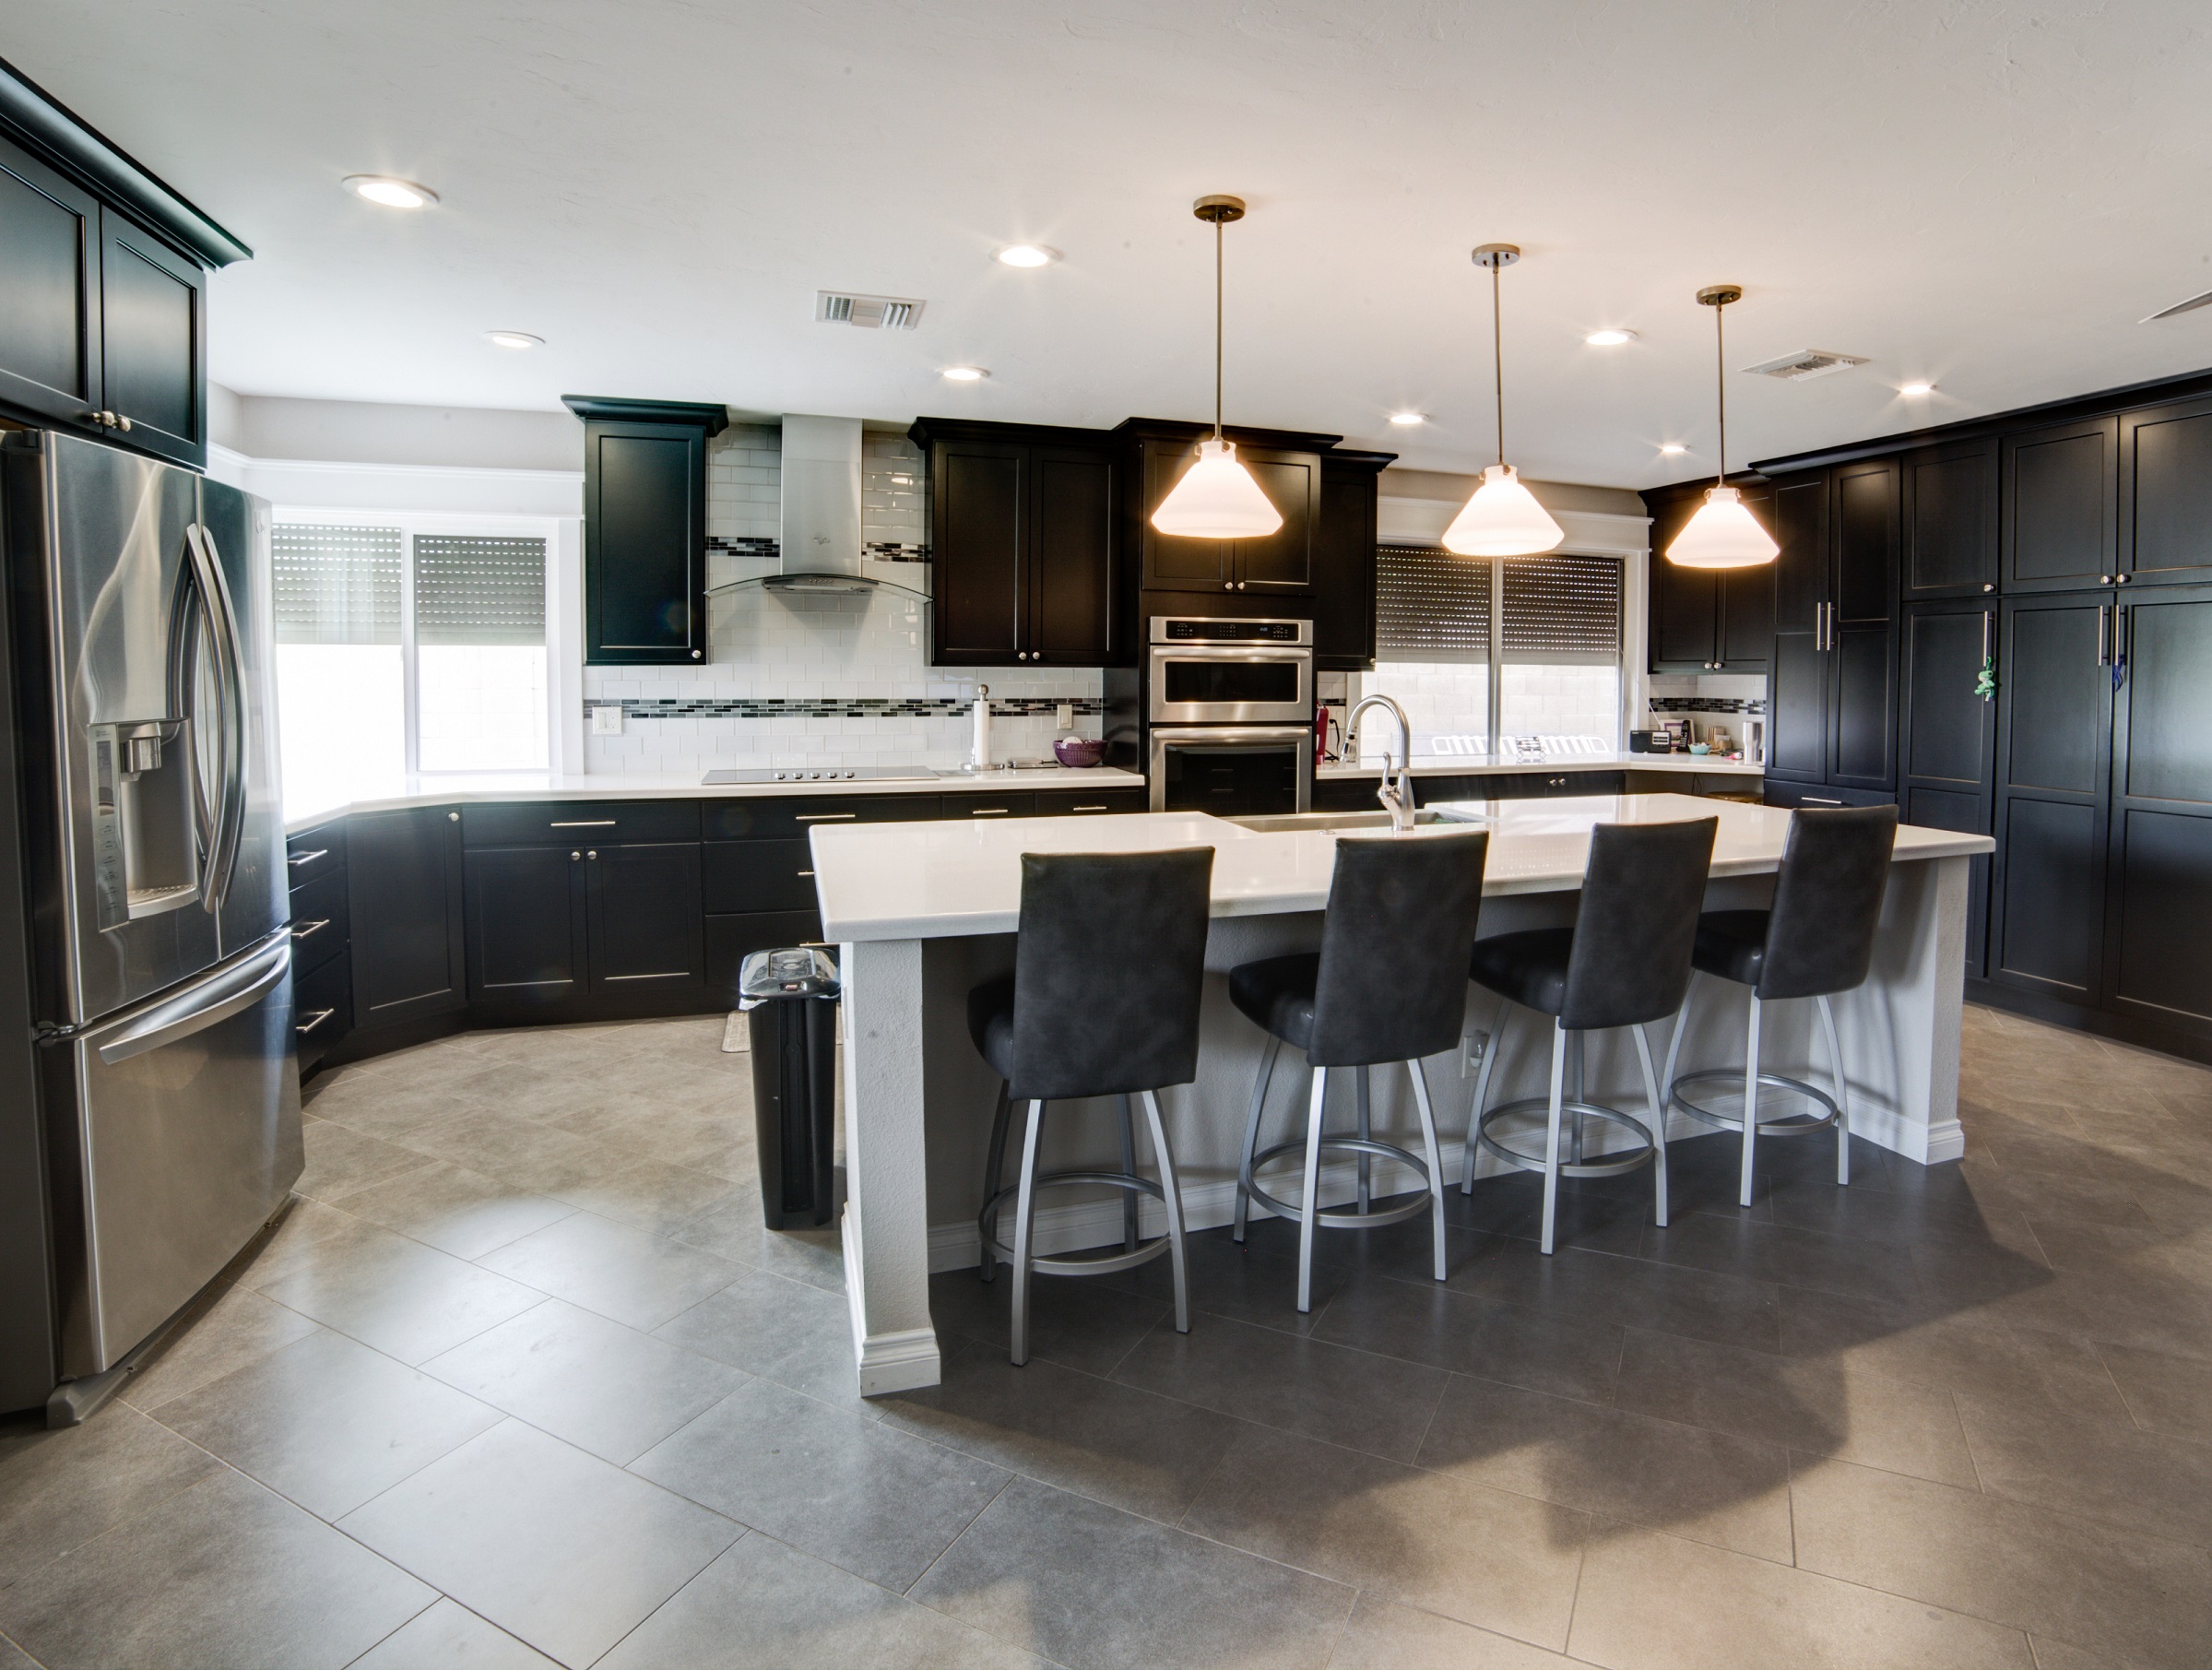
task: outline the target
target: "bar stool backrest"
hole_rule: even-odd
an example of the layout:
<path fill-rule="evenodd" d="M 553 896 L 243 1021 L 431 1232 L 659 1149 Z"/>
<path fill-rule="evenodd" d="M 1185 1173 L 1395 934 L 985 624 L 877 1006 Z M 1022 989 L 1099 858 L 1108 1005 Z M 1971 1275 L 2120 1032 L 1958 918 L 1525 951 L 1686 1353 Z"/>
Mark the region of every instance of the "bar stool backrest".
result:
<path fill-rule="evenodd" d="M 1599 824 L 1594 828 L 1569 959 L 1560 1025 L 1570 1031 L 1638 1025 L 1675 1013 L 1687 992 L 1697 920 L 1709 876 L 1718 818 L 1650 824 Z"/>
<path fill-rule="evenodd" d="M 1048 1100 L 1131 1093 L 1187 1083 L 1195 1076 L 1213 847 L 1200 847 L 1139 853 L 1024 854 L 1016 959 L 1011 1095 L 1014 1100 Z"/>
<path fill-rule="evenodd" d="M 1793 811 L 1778 876 L 1757 994 L 1762 1001 L 1825 995 L 1856 988 L 1867 977 L 1894 847 L 1899 814 L 1894 805 Z"/>
<path fill-rule="evenodd" d="M 1468 965 L 1482 894 L 1489 834 L 1487 830 L 1446 835 L 1339 839 L 1324 924 L 1308 1060 L 1317 1066 L 1347 1066 L 1414 1060 L 1454 1048 L 1463 1029 Z"/>

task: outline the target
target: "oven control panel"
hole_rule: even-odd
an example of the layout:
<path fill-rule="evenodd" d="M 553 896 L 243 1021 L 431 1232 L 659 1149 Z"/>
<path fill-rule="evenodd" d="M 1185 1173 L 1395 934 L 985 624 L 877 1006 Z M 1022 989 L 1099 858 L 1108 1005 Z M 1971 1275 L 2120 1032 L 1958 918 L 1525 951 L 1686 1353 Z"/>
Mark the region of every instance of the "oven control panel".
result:
<path fill-rule="evenodd" d="M 1174 617 L 1154 617 L 1151 622 L 1151 641 L 1155 644 L 1170 643 L 1266 643 L 1288 645 L 1309 645 L 1313 639 L 1311 621 L 1278 619 L 1232 619 Z"/>

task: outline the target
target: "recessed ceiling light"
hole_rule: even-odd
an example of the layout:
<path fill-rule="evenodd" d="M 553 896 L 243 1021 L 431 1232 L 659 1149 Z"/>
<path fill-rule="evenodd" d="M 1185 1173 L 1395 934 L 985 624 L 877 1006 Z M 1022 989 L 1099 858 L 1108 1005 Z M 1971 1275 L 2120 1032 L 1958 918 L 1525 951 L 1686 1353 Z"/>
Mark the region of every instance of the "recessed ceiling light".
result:
<path fill-rule="evenodd" d="M 384 207 L 405 209 L 417 209 L 436 205 L 439 195 L 424 185 L 396 178 L 373 175 L 351 175 L 341 181 L 344 187 L 356 195 Z"/>
<path fill-rule="evenodd" d="M 973 366 L 952 366 L 943 369 L 940 373 L 943 379 L 957 382 L 976 382 L 988 378 L 989 373 L 985 369 Z"/>
<path fill-rule="evenodd" d="M 1905 397 L 1924 397 L 1933 394 L 1936 386 L 1930 382 L 1910 382 L 1899 386 L 1899 393 Z"/>
<path fill-rule="evenodd" d="M 1389 420 L 1392 424 L 1402 426 L 1411 426 L 1419 425 L 1426 421 L 1425 414 L 1410 410 L 1390 413 Z"/>
<path fill-rule="evenodd" d="M 496 329 L 484 332 L 485 339 L 496 346 L 506 349 L 525 350 L 544 345 L 544 338 L 528 333 Z"/>
<path fill-rule="evenodd" d="M 1585 338 L 1586 345 L 1597 347 L 1607 347 L 1623 345 L 1638 340 L 1638 334 L 1631 329 L 1617 327 L 1607 327 L 1590 332 Z"/>
<path fill-rule="evenodd" d="M 1686 453 L 1686 444 L 1679 443 L 1663 443 L 1659 447 L 1659 452 L 1665 456 L 1677 456 Z"/>
<path fill-rule="evenodd" d="M 1017 243 L 1001 248 L 996 252 L 995 258 L 1001 264 L 1023 268 L 1035 268 L 1049 265 L 1060 259 L 1059 252 L 1044 245 L 1025 243 Z"/>

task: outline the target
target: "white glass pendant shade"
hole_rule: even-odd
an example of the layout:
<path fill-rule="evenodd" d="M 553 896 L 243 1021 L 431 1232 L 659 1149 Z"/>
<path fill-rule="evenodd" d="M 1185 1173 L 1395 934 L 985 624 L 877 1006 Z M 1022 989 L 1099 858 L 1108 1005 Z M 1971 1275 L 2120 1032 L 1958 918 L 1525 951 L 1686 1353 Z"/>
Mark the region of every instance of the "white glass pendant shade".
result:
<path fill-rule="evenodd" d="M 1446 550 L 1466 556 L 1506 557 L 1531 555 L 1552 551 L 1564 542 L 1565 532 L 1520 481 L 1511 465 L 1495 464 L 1485 468 L 1483 481 L 1442 537 Z"/>
<path fill-rule="evenodd" d="M 1241 462 L 1236 461 L 1235 444 L 1218 438 L 1200 442 L 1198 460 L 1180 479 L 1151 516 L 1153 526 L 1165 535 L 1221 539 L 1266 537 L 1283 527 L 1283 517 Z"/>
<path fill-rule="evenodd" d="M 1667 560 L 1679 566 L 1705 569 L 1727 569 L 1755 566 L 1775 561 L 1780 547 L 1742 502 L 1738 491 L 1725 486 L 1708 489 L 1704 502 L 1666 551 Z"/>

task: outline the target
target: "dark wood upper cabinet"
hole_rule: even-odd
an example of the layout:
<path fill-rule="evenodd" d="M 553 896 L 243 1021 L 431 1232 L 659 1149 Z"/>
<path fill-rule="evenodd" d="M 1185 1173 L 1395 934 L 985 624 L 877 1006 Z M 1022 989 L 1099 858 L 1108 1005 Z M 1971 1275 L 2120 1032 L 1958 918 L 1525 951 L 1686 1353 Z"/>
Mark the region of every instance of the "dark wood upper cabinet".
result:
<path fill-rule="evenodd" d="M 2002 518 L 2003 583 L 2007 592 L 2068 589 L 2108 583 L 2117 566 L 2118 419 L 2100 418 L 2005 437 L 2002 444 Z"/>
<path fill-rule="evenodd" d="M 1903 457 L 1904 527 L 1902 593 L 1908 599 L 1979 595 L 1994 592 L 1999 579 L 1997 446 L 1993 440 L 1977 440 L 1909 453 Z"/>
<path fill-rule="evenodd" d="M 1753 673 L 1768 670 L 1774 627 L 1775 574 L 1771 564 L 1723 571 L 1680 567 L 1667 560 L 1666 551 L 1703 501 L 1704 483 L 1689 483 L 1646 497 L 1652 518 L 1650 558 L 1649 660 L 1652 672 L 1736 671 Z M 1762 525 L 1773 531 L 1775 509 L 1770 487 L 1756 480 L 1738 485 L 1745 503 Z"/>
<path fill-rule="evenodd" d="M 2135 585 L 2212 580 L 2212 397 L 2123 414 L 2119 420 L 2120 515 L 2117 571 Z"/>
<path fill-rule="evenodd" d="M 933 607 L 931 658 L 936 665 L 1104 666 L 1123 656 L 1118 608 L 1118 443 L 1099 432 L 923 419 L 908 433 L 927 456 L 931 492 Z"/>
<path fill-rule="evenodd" d="M 1993 598 L 1984 602 L 1948 601 L 1910 604 L 1905 610 L 1900 638 L 1899 809 L 1904 822 L 1963 833 L 1990 833 L 1994 785 L 1995 703 L 1975 693 L 1980 669 L 1996 648 L 1997 604 Z M 1990 858 L 1979 855 L 1970 861 L 1966 962 L 1968 973 L 1979 978 L 1985 973 Z"/>
<path fill-rule="evenodd" d="M 1839 468 L 1834 473 L 1835 561 L 1833 599 L 1835 619 L 1841 625 L 1888 621 L 1891 615 L 1897 581 L 1899 538 L 1899 468 L 1896 459 L 1881 459 Z"/>
<path fill-rule="evenodd" d="M 1775 563 L 1775 624 L 1777 632 L 1814 634 L 1822 627 L 1821 610 L 1829 598 L 1829 480 L 1825 471 L 1776 480 L 1773 491 L 1775 519 L 1772 530 L 1780 549 Z"/>
<path fill-rule="evenodd" d="M 100 205 L 93 195 L 15 146 L 0 141 L 0 399 L 27 417 L 76 425 L 100 403 Z"/>
<path fill-rule="evenodd" d="M 433 807 L 356 815 L 348 823 L 347 857 L 354 1025 L 362 1029 L 455 1011 L 467 1005 L 461 830 L 456 811 Z"/>
<path fill-rule="evenodd" d="M 1237 456 L 1283 519 L 1276 533 L 1261 539 L 1230 541 L 1181 539 L 1161 534 L 1149 518 L 1197 457 L 1197 438 L 1146 433 L 1138 441 L 1143 490 L 1139 513 L 1142 588 L 1148 591 L 1186 591 L 1310 598 L 1315 586 L 1321 489 L 1321 453 L 1319 449 L 1245 439 L 1234 429 L 1228 434 L 1237 444 Z"/>
<path fill-rule="evenodd" d="M 1372 669 L 1375 657 L 1378 516 L 1379 477 L 1396 455 L 1350 452 L 1322 454 L 1320 517 L 1317 532 L 1312 613 L 1314 621 L 1314 665 L 1320 670 L 1364 670 Z"/>
<path fill-rule="evenodd" d="M 706 443 L 727 424 L 727 412 L 719 406 L 564 396 L 562 401 L 585 421 L 585 662 L 591 665 L 687 665 L 706 659 L 704 486 Z"/>
<path fill-rule="evenodd" d="M 190 467 L 203 464 L 207 454 L 204 275 L 200 267 L 111 211 L 103 211 L 101 321 L 101 406 L 131 428 L 110 431 L 143 450 Z"/>

